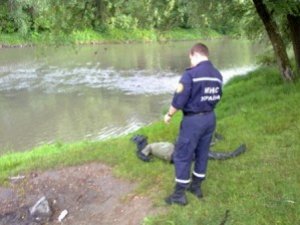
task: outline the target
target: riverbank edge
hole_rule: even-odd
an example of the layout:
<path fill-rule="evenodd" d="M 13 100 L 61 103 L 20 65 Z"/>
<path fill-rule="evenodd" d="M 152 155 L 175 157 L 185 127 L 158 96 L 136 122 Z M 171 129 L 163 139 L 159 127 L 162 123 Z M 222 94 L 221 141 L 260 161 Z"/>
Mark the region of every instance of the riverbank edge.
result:
<path fill-rule="evenodd" d="M 240 143 L 245 143 L 247 147 L 246 153 L 238 158 L 226 161 L 212 161 L 209 165 L 207 182 L 204 183 L 205 201 L 200 204 L 198 200 L 189 195 L 189 205 L 185 207 L 171 207 L 166 215 L 155 217 L 148 217 L 144 224 L 151 225 L 164 224 L 174 221 L 178 224 L 186 224 L 197 225 L 201 220 L 205 224 L 217 224 L 225 211 L 230 210 L 229 220 L 233 223 L 247 225 L 258 224 L 294 224 L 299 221 L 300 209 L 298 199 L 300 198 L 297 183 L 300 141 L 298 134 L 300 126 L 300 120 L 297 105 L 300 105 L 300 83 L 290 84 L 284 84 L 276 68 L 267 67 L 258 69 L 244 76 L 234 78 L 225 85 L 223 98 L 216 110 L 218 120 L 217 131 L 223 135 L 225 140 L 217 144 L 216 148 L 225 150 L 235 149 Z M 90 142 L 86 141 L 70 144 L 57 143 L 52 145 L 45 145 L 26 152 L 4 154 L 0 159 L 0 183 L 8 182 L 10 176 L 24 175 L 37 170 L 45 170 L 95 162 L 100 162 L 112 166 L 114 174 L 139 183 L 138 192 L 151 196 L 156 205 L 163 205 L 162 200 L 173 188 L 173 166 L 160 160 L 154 160 L 150 163 L 141 162 L 135 155 L 135 146 L 129 139 L 136 133 L 147 135 L 149 143 L 156 141 L 168 141 L 173 142 L 176 138 L 180 121 L 181 115 L 177 114 L 169 126 L 160 121 L 156 122 L 133 133 L 120 137 L 98 142 Z M 261 212 L 254 216 L 251 212 Z"/>
<path fill-rule="evenodd" d="M 99 32 L 89 29 L 78 31 L 74 31 L 70 34 L 56 33 L 33 33 L 25 37 L 22 36 L 16 33 L 12 34 L 0 34 L 0 48 L 9 48 L 30 47 L 42 45 L 82 45 L 86 44 L 93 45 L 117 43 L 149 43 L 158 42 L 181 41 L 194 40 L 218 38 L 225 37 L 212 30 L 206 29 L 186 29 L 178 28 L 166 31 L 156 30 L 144 30 L 140 29 L 128 30 L 115 29 L 107 30 L 103 32 Z"/>

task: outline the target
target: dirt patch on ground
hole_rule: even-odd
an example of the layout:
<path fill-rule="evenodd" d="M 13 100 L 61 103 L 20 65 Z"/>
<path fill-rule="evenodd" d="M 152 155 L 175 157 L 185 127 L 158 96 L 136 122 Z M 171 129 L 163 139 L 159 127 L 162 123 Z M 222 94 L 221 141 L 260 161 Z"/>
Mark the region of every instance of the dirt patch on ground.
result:
<path fill-rule="evenodd" d="M 142 223 L 144 217 L 158 213 L 159 209 L 154 207 L 149 199 L 145 197 L 136 195 L 134 191 L 136 184 L 116 178 L 112 175 L 111 168 L 105 165 L 96 163 L 91 164 L 38 173 L 33 173 L 20 180 L 12 182 L 9 187 L 0 187 L 0 225 L 51 224 L 60 224 L 57 219 L 61 212 L 66 209 L 69 213 L 62 222 L 68 225 L 137 225 Z M 29 208 L 35 204 L 42 196 L 46 196 L 53 213 L 49 221 L 45 223 L 33 221 L 29 214 Z"/>

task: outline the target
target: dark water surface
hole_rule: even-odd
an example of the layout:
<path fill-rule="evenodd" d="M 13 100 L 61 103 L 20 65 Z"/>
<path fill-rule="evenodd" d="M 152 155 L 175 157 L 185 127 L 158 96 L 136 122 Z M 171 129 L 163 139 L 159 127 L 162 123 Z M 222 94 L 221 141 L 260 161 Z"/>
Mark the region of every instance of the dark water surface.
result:
<path fill-rule="evenodd" d="M 188 50 L 196 42 L 174 42 L 163 44 L 122 44 L 87 46 L 82 46 L 74 48 L 38 49 L 34 48 L 12 49 L 0 49 L 0 155 L 7 151 L 22 151 L 44 144 L 58 141 L 69 142 L 84 140 L 99 140 L 133 131 L 142 126 L 162 118 L 162 111 L 168 107 L 174 90 L 182 71 L 189 66 L 188 55 Z M 255 68 L 255 56 L 258 51 L 257 46 L 247 41 L 226 39 L 205 41 L 211 52 L 211 60 L 221 71 L 225 81 L 233 76 L 243 74 Z"/>

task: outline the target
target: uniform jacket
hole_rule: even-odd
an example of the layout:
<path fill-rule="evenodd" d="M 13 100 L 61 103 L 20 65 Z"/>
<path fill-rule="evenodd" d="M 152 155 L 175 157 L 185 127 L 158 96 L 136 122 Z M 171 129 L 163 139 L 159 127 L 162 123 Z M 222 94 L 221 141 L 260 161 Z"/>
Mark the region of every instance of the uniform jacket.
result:
<path fill-rule="evenodd" d="M 172 102 L 172 106 L 183 111 L 184 114 L 192 114 L 209 112 L 213 111 L 216 105 L 220 99 L 222 95 L 222 87 L 223 79 L 220 73 L 213 65 L 209 60 L 201 62 L 196 66 L 191 68 L 186 69 L 180 80 L 178 87 L 174 95 Z"/>

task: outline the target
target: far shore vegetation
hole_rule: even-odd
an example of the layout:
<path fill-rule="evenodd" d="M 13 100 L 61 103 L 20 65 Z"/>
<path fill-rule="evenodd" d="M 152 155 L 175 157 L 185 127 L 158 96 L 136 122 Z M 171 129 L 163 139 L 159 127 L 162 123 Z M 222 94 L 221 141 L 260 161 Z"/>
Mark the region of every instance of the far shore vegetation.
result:
<path fill-rule="evenodd" d="M 242 26 L 237 21 L 235 22 L 231 7 L 225 7 L 217 1 L 213 3 L 215 6 L 211 13 L 207 14 L 206 13 L 212 5 L 208 4 L 204 6 L 196 1 L 169 0 L 165 1 L 133 0 L 129 1 L 119 0 L 110 1 L 106 0 L 101 1 L 95 0 L 75 0 L 62 2 L 57 0 L 44 0 L 40 1 L 30 0 L 4 0 L 0 7 L 0 46 L 4 47 L 17 46 L 28 46 L 40 44 L 65 44 L 69 43 L 84 44 L 93 44 L 117 42 L 149 42 L 175 40 L 186 40 L 217 37 L 216 35 L 225 35 L 244 34 Z M 246 9 L 248 4 L 239 6 Z M 226 16 L 229 20 L 224 20 L 222 16 Z M 203 14 L 199 20 L 199 13 Z"/>
<path fill-rule="evenodd" d="M 269 66 L 260 68 L 244 76 L 234 78 L 225 85 L 223 98 L 216 110 L 217 118 L 217 131 L 224 136 L 224 140 L 217 143 L 212 149 L 226 152 L 232 150 L 242 143 L 246 143 L 247 149 L 245 154 L 233 159 L 222 161 L 209 161 L 208 175 L 203 187 L 205 198 L 200 201 L 188 193 L 189 203 L 186 207 L 174 206 L 168 208 L 167 212 L 155 217 L 145 217 L 143 225 L 162 225 L 169 224 L 184 225 L 188 224 L 195 225 L 203 224 L 207 225 L 220 224 L 227 210 L 229 215 L 226 223 L 238 225 L 269 224 L 283 225 L 290 224 L 299 224 L 300 220 L 299 192 L 300 132 L 300 120 L 298 107 L 300 103 L 300 83 L 296 82 L 292 84 L 283 83 L 276 67 Z M 143 134 L 148 136 L 149 142 L 162 141 L 175 141 L 181 117 L 178 113 L 170 125 L 166 125 L 160 120 L 133 133 L 116 138 L 96 142 L 84 141 L 72 144 L 58 143 L 41 146 L 25 152 L 6 153 L 0 157 L 0 181 L 4 186 L 9 181 L 9 177 L 20 175 L 27 175 L 31 172 L 62 168 L 66 166 L 85 164 L 93 162 L 104 163 L 113 167 L 114 176 L 125 178 L 138 183 L 137 193 L 150 197 L 156 206 L 165 206 L 163 199 L 173 189 L 173 166 L 166 162 L 156 159 L 149 163 L 142 162 L 135 155 L 135 146 L 129 139 L 135 134 Z"/>
<path fill-rule="evenodd" d="M 193 40 L 219 38 L 223 36 L 213 30 L 207 29 L 187 29 L 177 28 L 168 31 L 136 29 L 132 30 L 113 29 L 107 30 L 104 32 L 98 32 L 90 29 L 73 31 L 71 34 L 36 33 L 32 33 L 26 36 L 23 36 L 17 33 L 11 34 L 0 34 L 0 48 L 11 47 L 22 47 L 46 45 L 64 45 L 96 44 L 119 43 L 150 43 L 157 42 L 178 41 Z"/>

